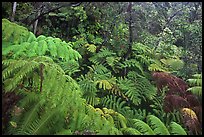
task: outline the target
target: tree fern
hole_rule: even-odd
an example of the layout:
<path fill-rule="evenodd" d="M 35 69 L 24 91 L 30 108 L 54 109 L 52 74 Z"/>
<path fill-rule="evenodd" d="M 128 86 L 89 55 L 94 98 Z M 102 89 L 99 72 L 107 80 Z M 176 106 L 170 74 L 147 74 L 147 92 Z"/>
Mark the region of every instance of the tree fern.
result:
<path fill-rule="evenodd" d="M 2 19 L 2 41 L 7 41 L 11 44 L 18 44 L 24 42 L 26 42 L 27 41 L 30 34 L 28 30 L 26 29 L 28 28 L 23 27 L 11 22 L 10 21 L 6 19 Z"/>
<path fill-rule="evenodd" d="M 7 45 L 4 45 L 3 50 L 3 55 L 7 55 L 10 53 L 14 58 L 25 57 L 23 58 L 29 57 L 38 56 L 36 55 L 42 56 L 44 55 L 53 57 L 58 59 L 62 59 L 63 61 L 76 60 L 80 59 L 81 55 L 76 51 L 72 49 L 70 43 L 67 43 L 58 38 L 47 37 L 43 35 L 41 35 L 36 38 L 35 35 L 30 32 L 25 28 L 14 23 L 12 23 L 5 19 L 3 19 L 2 22 L 4 27 L 2 28 L 3 38 L 4 43 L 7 42 L 11 42 Z M 15 41 L 11 38 L 13 35 L 14 37 L 17 41 Z M 24 41 L 19 39 L 24 38 Z M 18 33 L 22 33 L 24 35 L 22 35 Z M 10 33 L 10 30 L 11 29 L 12 30 Z M 10 28 L 10 29 L 8 29 L 6 28 Z"/>
<path fill-rule="evenodd" d="M 64 70 L 65 74 L 69 74 L 67 75 L 71 76 L 75 73 L 81 71 L 79 70 L 79 66 L 78 62 L 74 61 L 75 60 L 71 60 L 68 62 L 60 62 L 59 64 L 62 68 Z"/>

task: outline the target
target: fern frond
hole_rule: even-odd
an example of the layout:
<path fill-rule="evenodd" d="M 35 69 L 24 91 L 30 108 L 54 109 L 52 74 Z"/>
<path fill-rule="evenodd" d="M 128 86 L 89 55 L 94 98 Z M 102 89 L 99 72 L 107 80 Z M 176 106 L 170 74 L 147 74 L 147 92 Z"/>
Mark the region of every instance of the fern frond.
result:
<path fill-rule="evenodd" d="M 176 71 L 183 68 L 184 64 L 184 62 L 182 60 L 178 59 L 163 59 L 159 60 L 167 67 L 169 67 L 174 71 Z"/>
<path fill-rule="evenodd" d="M 148 117 L 147 115 L 147 121 L 153 130 L 154 130 L 155 134 L 160 135 L 170 135 L 169 131 L 168 130 L 164 124 L 160 119 L 153 115 L 149 115 Z"/>
<path fill-rule="evenodd" d="M 150 64 L 150 66 L 148 68 L 149 71 L 155 71 L 168 72 L 168 70 L 159 64 Z"/>
<path fill-rule="evenodd" d="M 11 44 L 19 44 L 23 42 L 26 42 L 28 37 L 30 34 L 28 30 L 26 29 L 28 28 L 23 27 L 11 22 L 10 21 L 6 19 L 2 19 L 2 39 L 3 41 L 7 41 Z"/>
<path fill-rule="evenodd" d="M 75 73 L 81 70 L 79 70 L 79 64 L 75 61 L 71 60 L 68 62 L 61 62 L 60 65 L 64 71 L 64 72 L 70 76 Z"/>
<path fill-rule="evenodd" d="M 142 135 L 142 133 L 141 133 L 137 130 L 133 128 L 128 128 L 130 127 L 126 128 L 122 128 L 120 129 L 123 133 L 123 135 Z"/>
<path fill-rule="evenodd" d="M 145 135 L 155 135 L 154 131 L 150 128 L 150 126 L 141 120 L 137 119 L 133 119 L 134 124 L 134 128 L 136 129 L 141 133 Z"/>
<path fill-rule="evenodd" d="M 85 44 L 85 46 L 89 52 L 94 53 L 96 52 L 96 46 L 93 44 Z"/>
<path fill-rule="evenodd" d="M 111 84 L 108 80 L 99 80 L 95 82 L 97 86 L 98 83 L 99 85 L 99 89 L 102 89 L 103 87 L 103 90 L 109 89 L 108 90 L 112 88 L 113 84 L 112 86 L 112 82 Z"/>
<path fill-rule="evenodd" d="M 195 87 L 188 88 L 187 91 L 189 91 L 196 95 L 201 96 L 202 96 L 202 87 L 200 86 L 193 86 Z"/>
<path fill-rule="evenodd" d="M 115 110 L 116 111 L 120 112 L 124 106 L 126 102 L 124 101 L 121 100 L 123 99 L 116 97 L 118 96 L 107 95 L 109 96 L 105 96 L 105 97 L 101 99 L 101 103 L 104 107 Z"/>
<path fill-rule="evenodd" d="M 184 128 L 181 128 L 183 127 L 175 122 L 171 122 L 170 127 L 170 133 L 173 135 L 187 135 L 186 130 L 185 132 Z"/>
<path fill-rule="evenodd" d="M 14 23 L 11 23 L 7 20 L 3 19 L 3 23 L 7 23 L 3 25 L 4 27 L 3 36 L 6 35 L 3 38 L 4 43 L 6 42 L 10 42 L 8 46 L 4 46 L 3 50 L 3 55 L 7 55 L 11 53 L 12 57 L 14 58 L 25 57 L 23 58 L 32 57 L 37 55 L 44 56 L 42 55 L 50 56 L 50 55 L 55 58 L 60 59 L 60 58 L 64 61 L 74 60 L 78 61 L 78 59 L 82 58 L 80 54 L 76 51 L 71 48 L 70 43 L 67 43 L 58 38 L 47 37 L 43 35 L 41 35 L 36 38 L 34 34 L 30 32 L 25 28 Z M 7 25 L 12 28 L 8 29 L 5 27 L 5 25 Z M 13 39 L 16 39 L 14 40 L 9 40 L 14 36 L 10 34 L 15 34 Z M 26 38 L 26 40 L 20 40 L 24 38 Z M 22 35 L 18 34 L 20 33 L 24 33 Z"/>
<path fill-rule="evenodd" d="M 134 59 L 132 59 L 124 61 L 121 65 L 121 68 L 124 68 L 129 67 L 129 68 L 133 67 L 135 69 L 140 70 L 138 71 L 142 74 L 144 74 L 143 69 L 140 63 Z"/>

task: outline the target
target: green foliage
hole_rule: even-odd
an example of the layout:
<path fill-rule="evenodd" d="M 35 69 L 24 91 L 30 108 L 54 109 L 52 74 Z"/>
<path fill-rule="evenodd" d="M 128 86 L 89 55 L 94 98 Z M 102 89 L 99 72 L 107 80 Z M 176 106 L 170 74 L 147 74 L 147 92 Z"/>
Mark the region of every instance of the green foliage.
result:
<path fill-rule="evenodd" d="M 194 74 L 192 79 L 188 79 L 187 81 L 188 81 L 191 87 L 186 90 L 189 91 L 196 95 L 201 96 L 202 96 L 202 74 Z"/>
<path fill-rule="evenodd" d="M 138 119 L 133 119 L 135 129 L 142 133 L 142 134 L 149 135 L 170 135 L 170 133 L 174 135 L 176 134 L 177 135 L 185 135 L 187 134 L 183 128 L 178 124 L 174 122 L 173 121 L 170 125 L 170 129 L 169 129 L 165 126 L 163 122 L 161 122 L 159 118 L 153 115 L 148 115 L 147 118 L 147 123 L 144 122 Z"/>
<path fill-rule="evenodd" d="M 50 135 L 120 135 L 124 134 L 131 135 L 147 135 L 151 134 L 156 135 L 185 135 L 196 129 L 196 135 L 199 128 L 191 122 L 184 122 L 188 119 L 183 118 L 178 110 L 167 113 L 164 110 L 165 87 L 161 93 L 156 93 L 156 88 L 150 73 L 156 71 L 172 73 L 188 81 L 190 87 L 187 91 L 191 92 L 196 95 L 201 99 L 202 95 L 202 78 L 201 74 L 202 68 L 202 45 L 201 47 L 202 39 L 202 7 L 200 2 L 186 3 L 157 2 L 145 3 L 130 3 L 78 2 L 50 3 L 46 2 L 38 3 L 28 3 L 17 2 L 17 8 L 14 19 L 15 23 L 9 21 L 12 11 L 12 2 L 2 2 L 2 12 L 4 17 L 2 21 L 2 90 L 7 94 L 16 94 L 19 99 L 15 104 L 11 104 L 15 99 L 9 96 L 3 99 L 4 108 L 6 112 L 3 112 L 3 134 Z M 36 37 L 30 30 L 34 29 L 35 18 L 38 19 Z M 199 108 L 195 107 L 195 116 L 199 112 Z M 202 120 L 199 115 L 196 118 L 201 124 Z M 39 13 L 39 9 L 41 15 L 37 18 Z M 124 57 L 129 53 L 128 58 Z M 189 96 L 188 101 L 192 100 Z"/>
<path fill-rule="evenodd" d="M 139 131 L 133 128 L 122 128 L 121 131 L 122 131 L 124 135 L 142 135 Z"/>
<path fill-rule="evenodd" d="M 172 135 L 187 135 L 186 131 L 181 127 L 182 126 L 174 122 L 171 122 L 170 126 L 170 130 Z"/>
<path fill-rule="evenodd" d="M 102 49 L 101 50 L 101 51 L 90 58 L 89 59 L 91 62 L 97 65 L 100 64 L 104 64 L 107 60 L 108 57 L 113 57 L 115 54 L 113 51 L 106 48 Z M 111 62 L 109 60 L 111 59 L 109 59 L 108 62 Z"/>
<path fill-rule="evenodd" d="M 163 122 L 160 121 L 160 119 L 153 115 L 149 115 L 147 118 L 147 121 L 152 128 L 154 130 L 155 134 L 162 135 L 169 135 L 169 132 L 165 126 Z"/>
<path fill-rule="evenodd" d="M 93 53 L 96 51 L 96 46 L 93 44 L 87 44 L 84 46 L 88 49 L 87 50 Z"/>
<path fill-rule="evenodd" d="M 56 58 L 57 59 L 62 59 L 62 61 L 78 60 L 78 59 L 82 58 L 80 54 L 76 51 L 72 49 L 70 43 L 67 43 L 58 38 L 47 37 L 43 35 L 41 35 L 36 38 L 34 34 L 31 32 L 27 31 L 27 29 L 16 24 L 12 23 L 5 19 L 2 19 L 4 28 L 2 28 L 3 34 L 3 41 L 8 42 L 12 41 L 14 42 L 7 45 L 4 45 L 2 55 L 8 56 L 12 56 L 13 58 L 26 57 L 42 56 L 45 55 Z M 11 28 L 12 32 L 8 33 L 8 32 Z M 9 29 L 9 30 L 6 29 L 10 28 Z"/>
<path fill-rule="evenodd" d="M 127 78 L 120 78 L 118 81 L 119 88 L 123 91 L 124 95 L 125 95 L 134 103 L 132 104 L 139 105 L 141 103 L 141 99 L 148 100 L 146 99 L 152 100 L 153 98 L 156 94 L 156 90 L 146 78 L 134 72 L 129 72 Z"/>
<path fill-rule="evenodd" d="M 182 60 L 178 59 L 161 59 L 161 62 L 167 67 L 173 71 L 176 71 L 182 69 L 184 65 L 184 62 Z"/>
<path fill-rule="evenodd" d="M 123 99 L 116 97 L 118 96 L 108 95 L 106 96 L 101 99 L 101 103 L 103 107 L 104 106 L 108 108 L 112 109 L 118 112 L 122 112 L 121 111 L 125 105 L 126 103 L 126 102 L 122 100 Z"/>
<path fill-rule="evenodd" d="M 15 23 L 13 23 L 6 19 L 2 19 L 2 42 L 6 42 L 5 41 L 10 43 L 11 44 L 18 44 L 24 42 L 26 42 L 30 33 L 29 33 L 28 29 L 22 26 L 20 26 Z"/>

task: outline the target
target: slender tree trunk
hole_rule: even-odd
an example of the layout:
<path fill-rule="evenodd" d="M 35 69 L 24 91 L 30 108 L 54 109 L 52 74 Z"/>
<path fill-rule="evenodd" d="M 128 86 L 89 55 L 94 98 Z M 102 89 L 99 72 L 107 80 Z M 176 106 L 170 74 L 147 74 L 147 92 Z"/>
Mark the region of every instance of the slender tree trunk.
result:
<path fill-rule="evenodd" d="M 15 14 L 17 5 L 17 2 L 14 2 L 13 5 L 12 13 L 11 17 L 11 21 L 14 21 Z"/>
<path fill-rule="evenodd" d="M 34 25 L 33 30 L 33 32 L 36 36 L 38 22 L 38 18 L 34 23 L 33 27 Z M 41 10 L 42 9 L 38 10 L 38 12 L 37 16 L 39 16 L 41 14 Z"/>
<path fill-rule="evenodd" d="M 129 2 L 129 5 L 127 11 L 129 14 L 129 44 L 128 49 L 125 55 L 124 56 L 124 60 L 127 60 L 129 56 L 130 54 L 131 56 L 132 50 L 133 37 L 132 26 L 132 2 Z M 127 69 L 125 67 L 123 74 L 124 77 L 127 73 Z"/>

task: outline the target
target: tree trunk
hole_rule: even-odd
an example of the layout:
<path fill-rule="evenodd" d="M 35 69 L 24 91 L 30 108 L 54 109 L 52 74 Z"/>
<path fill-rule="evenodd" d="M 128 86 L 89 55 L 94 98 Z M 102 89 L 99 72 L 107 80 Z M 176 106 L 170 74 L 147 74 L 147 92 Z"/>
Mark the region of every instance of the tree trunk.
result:
<path fill-rule="evenodd" d="M 129 55 L 131 55 L 132 51 L 132 46 L 133 40 L 132 36 L 133 38 L 132 25 L 132 2 L 129 2 L 129 5 L 127 11 L 129 14 L 129 44 L 128 49 L 125 55 L 124 56 L 124 61 L 128 59 Z M 125 67 L 123 74 L 123 76 L 126 76 L 127 72 L 127 70 Z"/>
<path fill-rule="evenodd" d="M 34 23 L 33 28 L 33 32 L 36 36 L 38 22 L 38 18 Z M 41 14 L 41 10 L 38 10 L 38 12 L 37 16 L 39 16 Z"/>
<path fill-rule="evenodd" d="M 14 21 L 15 14 L 17 5 L 17 2 L 14 2 L 13 4 L 13 8 L 11 17 L 11 21 Z"/>

